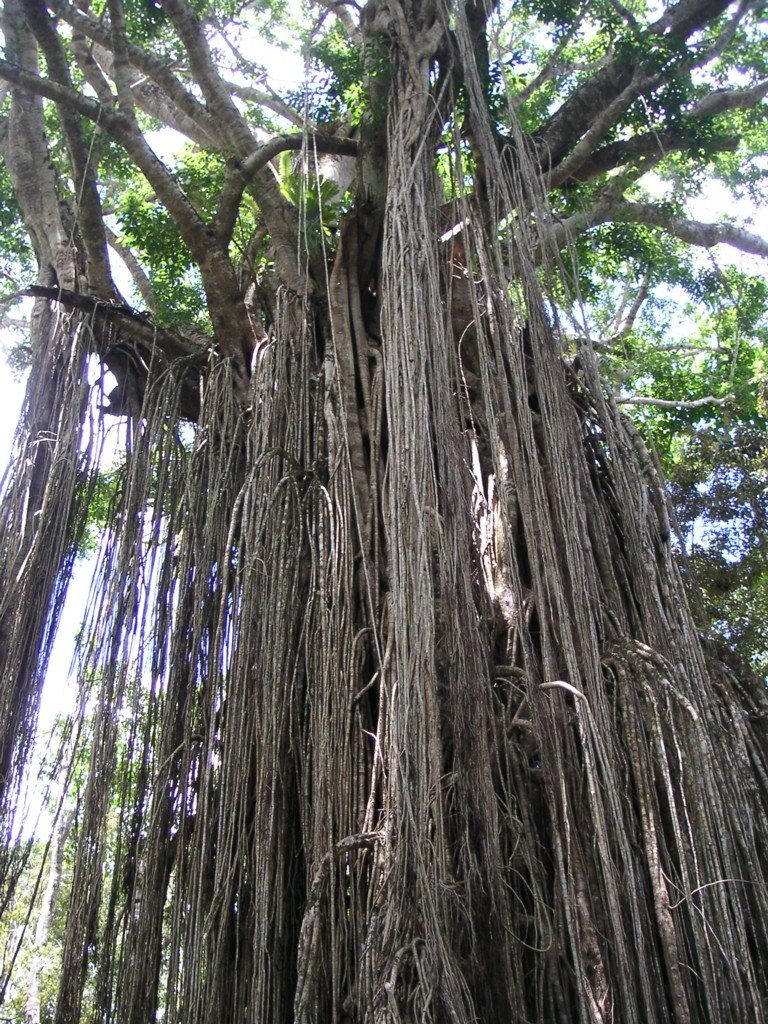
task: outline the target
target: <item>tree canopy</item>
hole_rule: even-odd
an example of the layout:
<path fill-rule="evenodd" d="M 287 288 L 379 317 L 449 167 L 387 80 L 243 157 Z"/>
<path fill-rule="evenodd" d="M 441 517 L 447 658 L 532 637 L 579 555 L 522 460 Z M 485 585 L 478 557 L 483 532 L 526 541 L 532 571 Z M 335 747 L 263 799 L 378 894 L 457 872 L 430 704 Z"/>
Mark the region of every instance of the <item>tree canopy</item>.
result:
<path fill-rule="evenodd" d="M 326 288 L 317 251 L 333 256 L 343 213 L 374 184 L 355 169 L 355 153 L 383 131 L 387 100 L 387 31 L 370 33 L 357 4 L 193 7 L 185 37 L 177 26 L 182 13 L 137 1 L 115 22 L 108 8 L 60 4 L 34 11 L 6 4 L 5 88 L 26 81 L 28 94 L 49 99 L 5 114 L 2 213 L 6 305 L 27 287 L 37 242 L 45 266 L 37 285 L 61 286 L 110 303 L 129 344 L 147 344 L 146 318 L 162 329 L 169 354 L 204 352 L 214 336 L 227 354 L 245 337 L 235 362 L 247 364 L 251 345 L 239 298 L 254 280 L 271 293 L 283 279 L 274 264 L 285 261 L 289 276 L 314 249 L 313 290 Z M 586 332 L 601 345 L 601 371 L 622 399 L 643 403 L 666 469 L 673 476 L 681 465 L 681 487 L 709 491 L 719 460 L 699 461 L 701 431 L 724 436 L 765 427 L 765 291 L 758 267 L 720 266 L 697 255 L 724 247 L 766 258 L 766 242 L 727 209 L 729 195 L 748 213 L 764 188 L 766 61 L 762 6 L 629 8 L 611 2 L 595 5 L 525 3 L 499 10 L 478 5 L 473 45 L 497 150 L 508 155 L 518 146 L 508 130 L 511 111 L 542 176 L 551 211 L 544 228 L 559 249 L 569 243 L 567 307 L 573 341 Z M 448 228 L 460 185 L 449 152 L 451 131 L 462 140 L 465 176 L 476 170 L 477 150 L 455 53 L 444 46 L 435 51 L 433 93 L 456 93 L 454 120 L 445 122 L 435 161 L 444 186 L 443 227 Z M 756 603 L 748 625 L 730 635 L 760 666 L 765 664 L 759 625 L 765 582 L 760 569 L 732 570 L 744 558 L 732 551 L 710 566 L 710 551 L 699 551 L 714 623 L 722 602 L 714 576 L 742 603 Z M 722 217 L 694 220 L 686 208 L 704 186 L 725 203 Z M 58 273 L 56 261 L 73 264 L 67 241 L 77 223 L 80 265 Z M 136 384 L 112 352 L 107 362 L 129 392 Z M 684 330 L 670 330 L 669 311 L 688 303 Z M 296 82 L 282 81 L 278 47 L 284 47 Z M 759 454 L 743 471 L 763 481 Z M 70 210 L 63 222 L 47 220 L 60 202 Z M 272 46 L 269 67 L 258 56 L 260 40 Z M 29 164 L 46 151 L 51 170 Z M 729 450 L 754 451 L 754 443 L 728 444 Z M 301 207 L 305 228 L 290 220 Z M 124 70 L 114 70 L 116 46 Z M 742 522 L 759 522 L 754 508 Z M 113 282 L 118 257 L 120 289 Z"/>
<path fill-rule="evenodd" d="M 748 220 L 765 191 L 768 76 L 764 3 L 525 0 L 515 4 L 429 0 L 324 0 L 303 5 L 197 0 L 3 0 L 0 210 L 4 310 L 26 296 L 32 313 L 15 361 L 29 373 L 25 406 L 2 496 L 0 584 L 0 897 L 16 922 L 50 871 L 32 947 L 7 962 L 31 962 L 29 1005 L 56 1022 L 372 1022 L 766 1020 L 768 791 L 766 668 L 766 351 L 768 242 Z M 72 564 L 100 530 L 96 577 L 76 655 L 81 707 L 62 733 L 55 856 L 19 839 L 16 800 L 30 760 L 43 683 Z M 61 962 L 41 1007 L 39 952 L 53 928 Z M 105 465 L 106 425 L 117 419 L 125 439 L 115 467 Z M 701 197 L 725 197 L 718 215 L 700 215 Z"/>

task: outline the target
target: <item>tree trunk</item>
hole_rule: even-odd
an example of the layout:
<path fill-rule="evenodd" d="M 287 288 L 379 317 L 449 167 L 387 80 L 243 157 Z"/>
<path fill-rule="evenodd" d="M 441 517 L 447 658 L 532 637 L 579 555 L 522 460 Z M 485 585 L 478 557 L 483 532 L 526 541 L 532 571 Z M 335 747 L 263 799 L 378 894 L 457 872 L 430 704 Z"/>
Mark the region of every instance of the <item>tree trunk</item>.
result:
<path fill-rule="evenodd" d="M 40 988 L 41 976 L 46 965 L 46 945 L 49 941 L 51 921 L 61 885 L 65 846 L 72 823 L 71 815 L 64 811 L 62 817 L 55 823 L 48 851 L 50 862 L 48 874 L 39 909 L 39 914 L 34 933 L 33 954 L 29 970 L 25 1016 L 25 1024 L 41 1024 L 41 993 Z"/>
<path fill-rule="evenodd" d="M 462 243 L 441 242 L 443 202 L 433 163 L 443 125 L 430 88 L 431 58 L 445 37 L 438 10 L 407 4 L 391 17 L 385 175 L 366 152 L 359 159 L 367 194 L 346 218 L 327 281 L 277 291 L 269 335 L 242 346 L 242 310 L 235 317 L 235 356 L 211 361 L 192 441 L 182 429 L 185 366 L 148 379 L 104 548 L 83 678 L 92 682 L 96 710 L 56 1019 L 207 1024 L 555 1021 L 600 1024 L 766 1020 L 766 821 L 765 693 L 734 677 L 702 648 L 674 562 L 666 496 L 657 466 L 636 431 L 603 394 L 589 346 L 566 362 L 540 280 L 555 271 L 539 226 L 547 220 L 538 172 L 521 147 L 515 163 L 498 153 L 473 48 L 476 32 L 459 9 L 451 39 L 461 57 L 480 188 L 454 205 Z M 244 349 L 253 349 L 247 406 L 242 403 Z"/>

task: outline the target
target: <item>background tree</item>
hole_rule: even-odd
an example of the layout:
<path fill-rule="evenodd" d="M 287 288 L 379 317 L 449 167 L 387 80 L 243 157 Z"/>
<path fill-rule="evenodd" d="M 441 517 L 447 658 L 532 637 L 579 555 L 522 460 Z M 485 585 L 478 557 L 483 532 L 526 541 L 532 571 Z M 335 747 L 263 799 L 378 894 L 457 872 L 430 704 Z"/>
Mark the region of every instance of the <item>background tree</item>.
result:
<path fill-rule="evenodd" d="M 683 0 L 655 12 L 642 3 L 481 5 L 383 0 L 312 5 L 293 26 L 308 69 L 302 89 L 280 93 L 251 54 L 292 19 L 283 5 L 5 0 L 5 201 L 20 212 L 37 269 L 27 404 L 4 494 L 0 642 L 2 817 L 9 834 L 67 576 L 101 485 L 99 412 L 126 418 L 128 452 L 114 487 L 79 663 L 94 725 L 75 756 L 88 761 L 74 848 L 55 1020 L 151 1021 L 717 1021 L 766 1018 L 766 697 L 761 683 L 701 636 L 681 583 L 660 460 L 681 467 L 680 416 L 689 418 L 694 483 L 717 490 L 700 428 L 747 401 L 764 430 L 763 296 L 744 278 L 749 311 L 726 309 L 737 278 L 717 296 L 682 248 L 724 243 L 765 258 L 768 245 L 744 226 L 691 220 L 684 205 L 706 167 L 738 189 L 758 188 L 767 86 L 760 3 Z M 659 311 L 664 280 L 713 299 L 700 328 L 701 365 L 664 348 Z M 619 405 L 644 400 L 662 441 L 656 455 Z M 114 255 L 121 255 L 145 312 L 128 306 L 113 277 Z M 115 377 L 106 400 L 88 394 L 94 364 Z M 165 126 L 189 140 L 173 159 L 158 154 Z M 662 203 L 647 194 L 649 170 L 670 186 Z M 6 892 L 19 876 L 13 855 L 0 862 Z"/>

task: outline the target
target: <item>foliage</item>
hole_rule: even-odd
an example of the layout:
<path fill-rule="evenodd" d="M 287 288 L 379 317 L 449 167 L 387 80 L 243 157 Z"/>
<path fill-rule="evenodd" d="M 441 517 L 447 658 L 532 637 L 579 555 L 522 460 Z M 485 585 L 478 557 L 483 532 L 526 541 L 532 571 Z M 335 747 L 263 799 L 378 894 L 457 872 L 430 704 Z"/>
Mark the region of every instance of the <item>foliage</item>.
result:
<path fill-rule="evenodd" d="M 749 659 L 761 675 L 768 676 L 768 572 L 768 448 L 766 444 L 766 425 L 737 425 L 728 431 L 701 426 L 680 444 L 680 457 L 670 471 L 670 484 L 687 553 L 685 565 L 693 586 L 702 589 L 706 617 L 714 634 L 743 657 Z"/>
<path fill-rule="evenodd" d="M 578 286 L 589 304 L 589 327 L 600 345 L 602 370 L 606 381 L 621 397 L 639 398 L 652 404 L 628 407 L 664 467 L 688 555 L 684 564 L 694 597 L 700 587 L 704 596 L 703 610 L 708 628 L 765 674 L 766 651 L 763 614 L 766 558 L 764 539 L 765 440 L 767 435 L 768 293 L 764 279 L 754 273 L 693 258 L 682 244 L 639 225 L 610 225 L 593 233 L 577 246 Z M 651 293 L 628 331 L 621 333 L 615 311 L 629 305 L 625 282 L 646 278 Z M 712 405 L 688 404 L 713 398 Z M 672 405 L 654 407 L 655 399 Z"/>
<path fill-rule="evenodd" d="M 0 278 L 2 278 L 2 297 L 5 298 L 8 287 L 13 286 L 14 278 L 30 272 L 33 259 L 33 252 L 24 228 L 20 210 L 9 179 L 7 168 L 3 163 L 0 167 L 0 258 L 3 262 L 0 266 Z"/>
<path fill-rule="evenodd" d="M 159 323 L 171 326 L 209 326 L 198 271 L 194 260 L 167 211 L 159 201 L 144 178 L 135 176 L 122 182 L 115 203 L 115 214 L 120 227 L 122 241 L 134 250 L 148 268 L 149 278 L 157 300 Z M 217 156 L 187 150 L 180 159 L 177 172 L 179 179 L 189 186 L 192 200 L 202 213 L 209 211 L 221 184 L 221 161 Z"/>
<path fill-rule="evenodd" d="M 0 825 L 9 831 L 79 529 L 81 555 L 100 551 L 77 659 L 84 704 L 66 779 L 78 813 L 66 849 L 63 898 L 47 934 L 62 956 L 53 1017 L 195 1024 L 532 1020 L 687 1022 L 765 1016 L 768 817 L 764 689 L 742 664 L 768 672 L 767 579 L 768 286 L 754 268 L 696 252 L 723 244 L 766 259 L 768 243 L 725 208 L 713 224 L 697 218 L 702 190 L 747 200 L 759 195 L 766 171 L 764 4 L 679 0 L 661 9 L 642 0 L 387 3 L 241 4 L 234 0 L 116 0 L 92 4 L 5 0 L 9 59 L 0 63 L 9 90 L 0 142 L 11 169 L 0 208 L 0 247 L 40 281 L 31 328 L 29 389 L 15 465 L 0 500 L 0 587 Z M 105 423 L 90 424 L 89 358 L 117 379 L 111 411 L 125 418 L 126 447 L 111 470 L 98 463 Z M 122 303 L 106 253 L 108 239 L 124 258 L 141 312 Z M 269 67 L 261 42 L 282 47 L 279 66 Z M 301 80 L 289 86 L 288 51 L 296 53 Z"/>
<path fill-rule="evenodd" d="M 114 503 L 116 489 L 119 479 L 119 467 L 104 471 L 100 469 L 95 470 L 91 479 L 83 484 L 83 497 L 86 502 L 86 521 L 78 548 L 78 558 L 85 559 L 92 557 L 98 550 L 102 534 L 109 524 L 111 509 Z"/>

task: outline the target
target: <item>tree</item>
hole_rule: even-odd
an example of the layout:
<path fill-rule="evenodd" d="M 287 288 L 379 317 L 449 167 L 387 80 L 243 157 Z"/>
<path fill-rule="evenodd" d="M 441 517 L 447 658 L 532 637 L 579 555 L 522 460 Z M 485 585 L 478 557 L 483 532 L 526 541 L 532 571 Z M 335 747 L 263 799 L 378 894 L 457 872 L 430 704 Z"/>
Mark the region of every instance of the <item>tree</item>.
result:
<path fill-rule="evenodd" d="M 249 52 L 289 14 L 280 6 L 108 0 L 107 4 L 5 0 L 3 159 L 37 264 L 29 389 L 15 463 L 4 492 L 1 633 L 3 816 L 9 831 L 62 594 L 99 484 L 99 429 L 87 383 L 94 361 L 116 378 L 101 412 L 125 418 L 128 451 L 112 497 L 81 660 L 94 708 L 55 1020 L 166 1021 L 764 1021 L 768 1015 L 766 697 L 762 684 L 699 631 L 682 585 L 660 463 L 626 415 L 607 372 L 616 356 L 566 328 L 580 288 L 595 312 L 626 282 L 614 329 L 626 341 L 650 287 L 686 264 L 680 244 L 729 244 L 764 258 L 768 245 L 743 227 L 688 218 L 683 199 L 704 165 L 745 188 L 755 183 L 767 82 L 758 3 L 682 0 L 654 13 L 640 2 L 496 4 L 325 0 L 305 14 L 306 88 L 279 95 Z M 114 281 L 110 251 L 123 257 L 147 312 L 128 306 Z M 172 127 L 190 142 L 174 163 L 151 148 L 160 126 Z M 667 202 L 651 202 L 640 179 L 653 168 L 676 185 Z M 728 399 L 707 394 L 709 412 Z"/>

